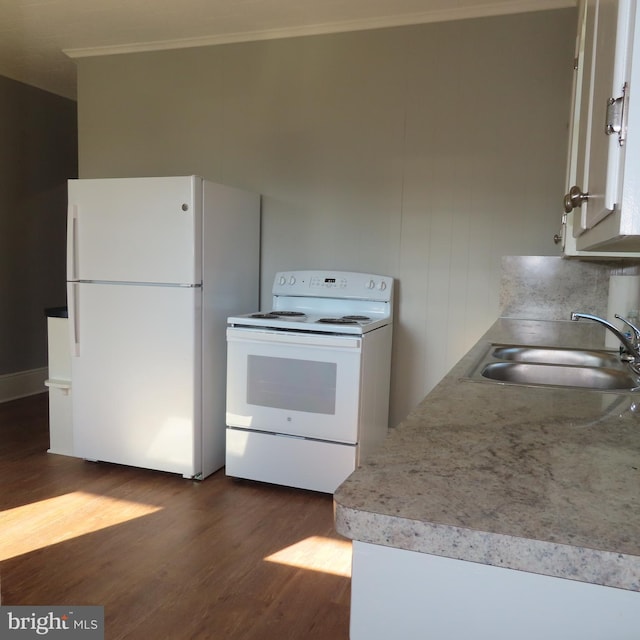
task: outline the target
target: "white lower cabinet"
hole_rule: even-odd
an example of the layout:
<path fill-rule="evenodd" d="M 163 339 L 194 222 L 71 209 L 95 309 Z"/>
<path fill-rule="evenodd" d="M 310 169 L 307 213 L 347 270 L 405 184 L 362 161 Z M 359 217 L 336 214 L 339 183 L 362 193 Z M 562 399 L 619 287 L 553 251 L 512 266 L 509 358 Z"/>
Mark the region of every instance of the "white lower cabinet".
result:
<path fill-rule="evenodd" d="M 541 575 L 354 541 L 353 556 L 350 640 L 387 640 L 391 638 L 410 640 L 636 640 L 640 637 L 640 592 L 631 591 Z"/>

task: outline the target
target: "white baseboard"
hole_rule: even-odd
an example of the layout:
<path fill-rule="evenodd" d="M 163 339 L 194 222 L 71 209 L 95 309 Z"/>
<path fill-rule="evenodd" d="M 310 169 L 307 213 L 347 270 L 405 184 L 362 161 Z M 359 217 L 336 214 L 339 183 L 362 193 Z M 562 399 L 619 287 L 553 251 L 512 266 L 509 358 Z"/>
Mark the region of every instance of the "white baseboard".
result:
<path fill-rule="evenodd" d="M 15 399 L 44 392 L 47 390 L 45 383 L 48 373 L 48 367 L 41 368 L 18 372 L 4 375 L 0 375 L 0 402 L 4 402 Z"/>

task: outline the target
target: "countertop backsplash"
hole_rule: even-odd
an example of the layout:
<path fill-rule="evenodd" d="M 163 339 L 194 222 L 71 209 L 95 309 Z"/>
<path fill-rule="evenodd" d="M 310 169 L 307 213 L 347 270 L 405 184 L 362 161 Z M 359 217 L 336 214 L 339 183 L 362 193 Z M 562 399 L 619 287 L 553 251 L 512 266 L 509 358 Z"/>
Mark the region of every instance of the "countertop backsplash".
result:
<path fill-rule="evenodd" d="M 611 275 L 638 275 L 640 271 L 640 259 L 636 261 L 584 261 L 551 256 L 504 256 L 502 260 L 502 273 L 500 297 L 501 316 L 509 318 L 523 318 L 541 320 L 569 320 L 572 311 L 578 311 L 606 317 L 609 288 L 609 279 Z"/>

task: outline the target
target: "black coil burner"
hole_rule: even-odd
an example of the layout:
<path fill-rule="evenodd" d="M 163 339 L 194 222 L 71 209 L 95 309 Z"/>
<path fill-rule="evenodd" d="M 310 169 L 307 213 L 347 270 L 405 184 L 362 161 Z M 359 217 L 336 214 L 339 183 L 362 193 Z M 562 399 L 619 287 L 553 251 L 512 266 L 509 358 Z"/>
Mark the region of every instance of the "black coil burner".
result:
<path fill-rule="evenodd" d="M 276 320 L 282 318 L 287 318 L 298 319 L 306 317 L 303 312 L 291 311 L 271 311 L 269 312 L 262 312 L 254 313 L 250 315 L 251 318 L 260 319 Z"/>
<path fill-rule="evenodd" d="M 321 318 L 317 321 L 320 323 L 334 324 L 347 325 L 352 325 L 370 321 L 371 319 L 370 317 L 362 315 L 346 315 L 341 317 L 335 318 Z"/>
<path fill-rule="evenodd" d="M 320 323 L 332 324 L 347 325 L 345 324 L 351 325 L 358 324 L 358 321 L 354 319 L 350 319 L 345 317 L 341 317 L 339 318 L 322 318 L 318 319 L 319 324 Z"/>

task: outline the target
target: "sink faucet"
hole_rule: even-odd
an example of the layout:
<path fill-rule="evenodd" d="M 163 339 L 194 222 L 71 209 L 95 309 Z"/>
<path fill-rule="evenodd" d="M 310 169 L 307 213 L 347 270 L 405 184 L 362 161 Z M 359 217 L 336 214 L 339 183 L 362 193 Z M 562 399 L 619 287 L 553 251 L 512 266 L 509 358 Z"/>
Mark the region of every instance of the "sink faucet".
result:
<path fill-rule="evenodd" d="M 624 318 L 617 314 L 614 316 L 623 322 L 632 329 L 632 338 L 628 337 L 613 324 L 604 319 L 594 315 L 583 313 L 571 312 L 571 320 L 576 321 L 583 319 L 592 320 L 602 325 L 613 333 L 617 337 L 621 344 L 620 353 L 620 357 L 622 361 L 627 363 L 636 374 L 640 374 L 640 329 Z"/>

